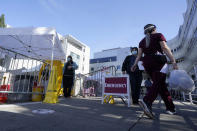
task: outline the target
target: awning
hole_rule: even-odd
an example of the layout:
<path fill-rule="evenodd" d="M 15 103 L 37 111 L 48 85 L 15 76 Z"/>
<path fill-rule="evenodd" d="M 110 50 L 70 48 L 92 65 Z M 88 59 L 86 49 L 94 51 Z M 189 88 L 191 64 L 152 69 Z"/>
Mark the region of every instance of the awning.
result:
<path fill-rule="evenodd" d="M 0 28 L 0 47 L 11 50 L 29 57 L 37 59 L 48 60 L 52 60 L 50 59 L 57 60 L 64 60 L 65 58 L 65 54 L 63 51 L 62 45 L 57 34 L 56 30 L 52 28 L 41 27 L 37 28 L 31 28 L 33 27 L 29 28 Z"/>

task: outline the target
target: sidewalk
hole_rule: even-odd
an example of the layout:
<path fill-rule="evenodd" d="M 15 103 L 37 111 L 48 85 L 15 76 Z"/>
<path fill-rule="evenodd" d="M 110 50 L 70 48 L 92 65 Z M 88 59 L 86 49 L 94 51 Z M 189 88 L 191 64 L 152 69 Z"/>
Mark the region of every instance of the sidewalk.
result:
<path fill-rule="evenodd" d="M 67 99 L 62 99 L 59 103 L 55 104 L 29 103 L 31 104 L 0 105 L 0 131 L 64 131 L 127 131 L 132 125 L 136 125 L 132 129 L 132 131 L 141 131 L 146 130 L 153 131 L 167 131 L 165 130 L 172 131 L 193 131 L 197 130 L 197 106 L 184 102 L 175 102 L 176 107 L 177 111 L 177 115 L 169 115 L 165 113 L 165 108 L 164 104 L 158 104 L 158 101 L 155 102 L 153 106 L 153 110 L 156 114 L 155 120 L 148 119 L 147 117 L 142 117 L 136 124 L 136 122 L 140 117 L 143 113 L 139 106 L 133 106 L 129 108 L 125 106 L 122 102 L 118 100 L 115 105 L 106 104 L 102 105 L 100 98 L 93 98 L 89 99 L 79 98 L 69 98 Z M 56 111 L 52 114 L 35 114 L 31 111 L 36 109 L 50 109 Z"/>

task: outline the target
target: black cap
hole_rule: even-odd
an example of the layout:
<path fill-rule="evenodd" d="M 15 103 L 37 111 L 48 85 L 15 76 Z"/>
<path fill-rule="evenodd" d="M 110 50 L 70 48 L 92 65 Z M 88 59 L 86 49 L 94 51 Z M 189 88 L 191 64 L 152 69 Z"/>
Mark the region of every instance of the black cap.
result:
<path fill-rule="evenodd" d="M 136 49 L 137 50 L 139 49 L 136 47 L 130 47 L 130 50 Z"/>

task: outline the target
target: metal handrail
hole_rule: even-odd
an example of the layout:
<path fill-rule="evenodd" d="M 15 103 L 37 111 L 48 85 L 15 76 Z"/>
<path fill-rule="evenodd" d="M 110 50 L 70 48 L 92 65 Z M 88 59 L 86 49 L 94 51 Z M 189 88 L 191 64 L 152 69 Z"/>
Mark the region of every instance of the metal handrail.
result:
<path fill-rule="evenodd" d="M 113 75 L 116 75 L 116 71 L 117 71 L 116 67 L 114 65 L 112 66 L 106 67 L 105 69 L 101 69 L 94 71 L 91 72 L 86 74 L 81 74 L 85 76 L 99 72 L 103 72 L 101 71 L 109 69 L 112 68 L 114 68 L 115 74 Z"/>

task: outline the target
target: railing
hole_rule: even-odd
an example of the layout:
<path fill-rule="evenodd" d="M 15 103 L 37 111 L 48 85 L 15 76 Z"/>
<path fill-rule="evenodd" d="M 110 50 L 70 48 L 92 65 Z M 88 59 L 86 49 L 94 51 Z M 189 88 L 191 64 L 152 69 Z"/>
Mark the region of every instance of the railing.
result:
<path fill-rule="evenodd" d="M 183 101 L 187 101 L 191 103 L 192 104 L 197 104 L 197 91 L 196 90 L 192 92 L 188 93 L 185 93 L 178 90 L 170 90 L 171 95 L 173 99 Z"/>
<path fill-rule="evenodd" d="M 114 66 L 109 66 L 111 67 L 106 67 L 106 68 L 91 72 L 87 74 L 80 74 L 76 75 L 75 84 L 75 90 L 76 94 L 74 95 L 79 96 L 84 96 L 82 97 L 89 96 L 101 96 L 102 94 L 102 84 L 105 76 L 109 75 L 111 76 L 115 76 L 116 74 L 116 67 Z M 77 90 L 76 87 L 79 87 Z"/>
<path fill-rule="evenodd" d="M 184 94 L 184 101 L 188 101 L 192 104 L 197 104 L 197 94 L 190 93 L 188 94 Z"/>
<path fill-rule="evenodd" d="M 184 101 L 188 101 L 192 104 L 197 104 L 197 88 L 194 88 L 196 89 L 192 92 L 188 93 L 187 94 L 183 93 L 183 99 Z M 194 80 L 194 83 L 196 87 L 197 80 Z"/>
<path fill-rule="evenodd" d="M 42 94 L 46 91 L 40 92 L 35 92 L 33 91 L 33 87 L 37 86 L 41 86 L 45 88 L 42 90 L 45 90 L 47 86 L 48 76 L 49 78 L 50 69 L 45 68 L 42 72 L 40 70 L 44 63 L 45 63 L 46 67 L 50 67 L 50 65 L 41 60 L 29 57 L 25 55 L 18 53 L 14 51 L 10 50 L 0 47 L 0 103 L 2 99 L 2 101 L 5 102 L 5 100 L 10 102 L 15 101 L 28 101 L 31 99 L 31 95 L 34 94 Z"/>

